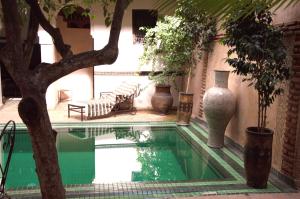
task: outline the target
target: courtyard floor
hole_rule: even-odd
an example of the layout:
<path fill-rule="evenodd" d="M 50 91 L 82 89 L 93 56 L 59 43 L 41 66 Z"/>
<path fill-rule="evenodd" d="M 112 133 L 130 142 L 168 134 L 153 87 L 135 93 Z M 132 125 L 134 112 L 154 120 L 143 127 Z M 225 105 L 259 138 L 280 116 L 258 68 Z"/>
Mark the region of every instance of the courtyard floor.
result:
<path fill-rule="evenodd" d="M 171 112 L 171 114 L 167 115 L 160 115 L 154 112 L 150 111 L 139 111 L 135 114 L 122 114 L 114 116 L 107 118 L 93 120 L 83 121 L 84 122 L 124 122 L 128 121 L 132 122 L 137 121 L 176 121 L 176 111 Z M 184 198 L 187 199 L 197 199 L 195 198 L 204 199 L 296 199 L 300 198 L 300 193 L 277 193 L 275 194 L 251 194 L 229 195 L 212 195 L 192 197 Z M 80 115 L 73 112 L 71 116 L 72 117 L 68 118 L 67 111 L 67 102 L 59 104 L 54 110 L 49 110 L 49 114 L 50 116 L 51 122 L 55 123 L 64 122 L 80 122 Z M 17 100 L 9 100 L 4 105 L 0 107 L 0 124 L 6 123 L 9 120 L 13 120 L 17 123 L 22 123 L 22 122 L 18 114 L 17 108 L 19 101 Z"/>
<path fill-rule="evenodd" d="M 128 121 L 132 122 L 137 121 L 176 121 L 176 112 L 172 111 L 170 115 L 161 115 L 151 111 L 143 110 L 145 111 L 139 111 L 135 114 L 128 113 L 126 114 L 120 114 L 113 116 L 105 118 L 99 119 L 85 120 L 82 122 L 119 122 Z M 67 106 L 68 102 L 64 102 L 58 104 L 54 110 L 48 110 L 51 122 L 53 123 L 66 122 L 70 123 L 71 122 L 80 122 L 80 114 L 78 113 L 71 112 L 71 116 L 72 117 L 68 118 L 68 110 Z M 0 123 L 5 123 L 10 120 L 13 120 L 17 123 L 23 123 L 19 115 L 17 110 L 19 102 L 19 100 L 12 99 L 7 101 L 0 109 Z"/>

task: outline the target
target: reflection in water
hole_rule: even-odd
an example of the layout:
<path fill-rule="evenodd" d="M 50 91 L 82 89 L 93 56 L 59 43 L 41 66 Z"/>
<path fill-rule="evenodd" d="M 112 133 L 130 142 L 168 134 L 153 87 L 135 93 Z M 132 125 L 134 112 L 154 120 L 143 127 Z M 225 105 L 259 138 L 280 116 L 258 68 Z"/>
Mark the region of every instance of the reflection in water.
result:
<path fill-rule="evenodd" d="M 32 149 L 30 144 L 29 136 L 27 133 L 23 132 L 16 131 L 15 143 L 14 148 L 13 154 L 11 158 L 11 161 L 8 173 L 6 184 L 6 188 L 16 187 L 31 186 L 36 186 L 38 185 L 38 181 L 35 172 L 35 166 L 32 154 Z M 1 160 L 3 158 L 5 163 L 7 158 L 7 154 L 4 150 L 4 152 L 1 156 Z"/>
<path fill-rule="evenodd" d="M 89 184 L 93 181 L 95 174 L 95 147 L 94 143 L 96 139 L 92 137 L 87 139 L 83 139 L 76 137 L 82 135 L 82 130 L 81 132 L 75 131 L 75 133 L 73 129 L 68 129 L 69 133 L 58 133 L 56 146 L 58 150 L 58 155 L 60 167 L 64 184 Z"/>
<path fill-rule="evenodd" d="M 165 181 L 196 180 L 202 180 L 224 178 L 221 174 L 208 163 L 209 155 L 204 152 L 200 153 L 195 151 L 182 137 L 175 127 L 162 128 L 160 127 L 118 127 L 107 126 L 104 128 L 75 128 L 55 129 L 59 132 L 57 138 L 57 148 L 59 156 L 59 161 L 64 184 L 82 184 L 114 182 L 147 181 Z M 15 148 L 8 176 L 7 187 L 10 188 L 14 187 L 35 186 L 39 184 L 35 173 L 35 165 L 32 156 L 32 150 L 27 132 L 23 131 L 16 134 Z M 1 155 L 1 160 L 6 158 L 5 153 Z"/>

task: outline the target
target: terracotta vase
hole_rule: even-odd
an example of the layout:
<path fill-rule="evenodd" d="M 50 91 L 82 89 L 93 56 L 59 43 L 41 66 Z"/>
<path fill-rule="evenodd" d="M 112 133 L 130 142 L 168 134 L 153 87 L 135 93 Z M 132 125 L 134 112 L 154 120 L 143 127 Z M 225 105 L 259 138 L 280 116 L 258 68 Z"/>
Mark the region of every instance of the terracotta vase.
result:
<path fill-rule="evenodd" d="M 208 146 L 216 148 L 220 148 L 224 146 L 224 136 L 226 127 L 229 122 L 235 111 L 236 101 L 234 96 L 232 92 L 228 88 L 228 81 L 229 71 L 223 71 L 215 70 L 215 85 L 211 88 L 206 91 L 203 98 L 203 105 L 205 117 L 208 125 Z"/>
<path fill-rule="evenodd" d="M 155 92 L 151 99 L 151 103 L 154 110 L 154 111 L 158 112 L 162 114 L 167 114 L 172 107 L 173 103 L 173 98 L 170 91 L 170 85 L 156 85 L 155 88 Z"/>
<path fill-rule="evenodd" d="M 254 188 L 267 188 L 267 184 L 272 162 L 272 150 L 273 132 L 271 129 L 263 128 L 263 132 L 259 132 L 258 127 L 248 127 L 246 130 L 247 139 L 246 140 L 244 155 L 244 164 L 247 182 L 247 185 Z"/>
<path fill-rule="evenodd" d="M 177 111 L 177 125 L 181 125 L 185 126 L 189 125 L 192 112 L 193 106 L 193 95 L 192 93 L 188 93 L 180 92 L 179 97 L 179 103 Z"/>

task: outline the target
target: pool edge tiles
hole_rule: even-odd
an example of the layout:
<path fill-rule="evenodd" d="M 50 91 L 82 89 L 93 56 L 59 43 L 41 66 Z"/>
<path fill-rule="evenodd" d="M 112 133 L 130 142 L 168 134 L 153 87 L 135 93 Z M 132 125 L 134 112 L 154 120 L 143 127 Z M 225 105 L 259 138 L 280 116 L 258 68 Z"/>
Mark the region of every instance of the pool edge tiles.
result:
<path fill-rule="evenodd" d="M 65 128 L 72 127 L 70 128 L 81 127 L 98 127 L 113 126 L 120 127 L 139 126 L 159 126 L 164 127 L 168 126 L 169 127 L 173 127 L 177 126 L 175 122 L 161 121 L 160 122 L 156 121 L 152 121 L 150 122 L 95 122 L 79 123 L 69 122 L 51 123 L 51 124 L 53 128 Z M 21 123 L 16 123 L 16 128 L 23 129 L 27 128 L 26 127 L 25 124 Z M 6 124 L 0 123 L 0 129 L 4 127 L 5 125 Z"/>
<path fill-rule="evenodd" d="M 244 170 L 244 163 L 241 157 L 242 154 L 237 155 L 237 153 L 242 153 L 242 151 L 237 151 L 237 149 L 234 149 L 229 146 L 222 147 L 224 148 L 219 149 L 221 153 L 225 154 L 227 157 L 231 159 L 231 162 L 233 162 L 237 164 Z M 197 122 L 193 122 L 192 124 L 191 122 L 191 127 L 197 130 L 197 132 L 207 139 L 208 137 L 208 132 Z M 268 188 L 271 187 L 273 188 L 271 189 L 276 189 L 276 192 L 280 192 L 281 190 L 281 188 L 276 185 L 278 184 L 279 186 L 279 183 L 273 182 L 271 176 L 271 172 L 270 175 L 268 182 Z M 264 191 L 262 190 L 267 190 L 265 189 L 257 189 L 258 194 L 259 193 Z M 291 190 L 289 186 L 289 189 L 287 192 L 291 192 L 289 190 Z M 245 174 L 243 174 L 243 178 L 245 178 Z M 284 183 L 283 181 L 280 183 Z M 289 185 L 284 185 L 287 186 Z M 281 181 L 280 179 L 279 181 Z"/>
<path fill-rule="evenodd" d="M 120 123 L 108 122 L 104 123 L 99 123 L 83 125 L 82 123 L 70 125 L 72 127 L 89 127 L 111 125 L 119 127 L 138 126 L 147 126 L 170 127 L 175 127 L 183 131 L 192 139 L 208 152 L 218 162 L 225 165 L 226 171 L 228 168 L 234 178 L 235 179 L 220 181 L 192 182 L 177 182 L 163 183 L 155 182 L 127 183 L 121 183 L 120 190 L 114 189 L 108 191 L 113 191 L 109 194 L 112 198 L 115 196 L 122 196 L 130 198 L 131 194 L 137 197 L 142 194 L 151 195 L 151 197 L 165 197 L 166 195 L 179 196 L 183 194 L 198 195 L 204 194 L 208 192 L 218 194 L 256 193 L 280 192 L 281 191 L 271 184 L 269 184 L 268 189 L 261 190 L 251 189 L 245 185 L 245 179 L 233 168 L 212 149 L 208 147 L 204 141 L 197 137 L 197 133 L 206 134 L 205 129 L 197 130 L 195 133 L 193 127 L 202 128 L 193 122 L 192 122 L 190 127 L 177 126 L 174 122 L 141 122 L 137 123 L 125 122 Z M 71 197 L 77 195 L 81 195 L 87 193 L 92 195 L 94 191 L 94 196 L 105 197 L 105 193 L 101 192 L 101 190 L 97 190 L 94 185 L 87 185 L 81 187 L 80 191 L 76 191 L 80 186 L 71 186 L 66 188 Z M 37 190 L 32 189 L 32 190 L 19 190 L 8 192 L 16 195 L 23 194 L 38 194 Z M 229 156 L 242 166 L 242 161 L 234 154 L 226 148 L 221 152 Z M 61 124 L 54 124 L 53 128 L 62 128 L 67 127 L 68 123 Z"/>

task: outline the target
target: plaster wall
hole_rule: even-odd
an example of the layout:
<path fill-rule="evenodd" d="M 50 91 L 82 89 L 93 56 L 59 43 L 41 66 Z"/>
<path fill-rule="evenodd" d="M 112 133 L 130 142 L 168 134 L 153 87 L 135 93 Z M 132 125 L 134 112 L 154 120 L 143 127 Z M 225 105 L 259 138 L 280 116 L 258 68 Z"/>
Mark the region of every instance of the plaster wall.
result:
<path fill-rule="evenodd" d="M 257 120 L 257 94 L 252 87 L 248 87 L 246 82 L 242 82 L 242 78 L 232 73 L 230 73 L 228 85 L 229 89 L 233 92 L 237 100 L 236 107 L 236 112 L 228 125 L 226 131 L 226 135 L 232 139 L 235 142 L 243 146 L 245 143 L 245 129 L 250 126 L 256 126 Z M 201 90 L 202 82 L 205 81 L 206 85 L 206 90 L 214 86 L 214 69 L 223 70 L 233 70 L 225 61 L 227 54 L 228 48 L 220 44 L 217 39 L 214 43 L 214 48 L 209 54 L 206 81 L 201 78 L 202 73 L 203 61 L 199 62 L 194 72 L 195 74 L 192 80 L 191 90 L 194 94 L 194 107 L 192 116 L 195 117 L 199 114 L 199 106 L 201 99 L 199 96 L 199 91 Z M 285 125 L 287 102 L 288 85 L 287 83 L 283 85 L 286 91 L 283 95 L 278 97 L 268 111 L 268 116 L 267 127 L 272 129 L 275 131 L 273 139 L 273 160 L 272 165 L 276 170 L 280 170 L 282 162 L 282 155 L 277 155 L 282 153 L 283 138 L 285 130 Z M 282 8 L 276 11 L 276 15 L 274 17 L 274 24 L 279 24 L 292 22 L 300 19 L 300 4 L 295 5 L 297 6 L 286 8 Z M 291 44 L 292 38 L 286 37 L 285 41 L 290 57 L 292 53 Z"/>
<path fill-rule="evenodd" d="M 78 70 L 68 75 L 63 77 L 56 82 L 58 92 L 61 90 L 70 90 L 72 94 L 72 100 L 80 101 L 81 100 L 88 100 L 93 98 L 93 68 L 89 67 L 84 69 Z M 93 50 L 93 40 L 90 34 L 90 29 L 67 28 L 66 22 L 64 22 L 62 17 L 58 16 L 56 22 L 62 33 L 63 38 L 66 43 L 71 45 L 71 49 L 73 52 L 75 54 L 86 51 Z M 56 59 L 57 61 L 62 58 L 56 52 Z"/>
<path fill-rule="evenodd" d="M 228 84 L 228 88 L 232 91 L 236 99 L 236 109 L 235 113 L 227 127 L 225 132 L 226 136 L 230 137 L 233 141 L 243 146 L 246 138 L 245 129 L 250 126 L 256 126 L 258 114 L 257 113 L 257 92 L 251 87 L 247 87 L 248 83 L 243 82 L 241 77 L 234 74 L 230 72 Z M 206 84 L 206 90 L 214 86 L 215 77 L 214 76 L 214 70 L 227 70 L 232 71 L 232 68 L 225 63 L 225 59 L 227 55 L 228 48 L 222 45 L 217 41 L 214 44 L 214 49 L 209 55 L 207 71 Z M 277 99 L 271 107 L 268 112 L 268 116 L 267 127 L 276 130 L 280 129 L 281 126 L 285 124 L 283 119 L 281 123 L 277 123 L 280 116 L 277 114 L 278 108 L 278 104 L 279 99 Z M 277 145 L 278 141 L 281 142 L 281 138 L 284 132 L 282 128 L 281 131 L 283 132 L 276 132 L 274 135 L 274 140 L 278 140 L 275 143 L 274 141 L 273 166 L 279 170 L 281 162 L 278 153 L 280 153 L 281 147 Z M 193 83 L 191 89 L 195 95 L 194 100 L 195 105 L 193 111 L 193 117 L 197 116 L 198 107 L 201 99 L 198 98 L 199 92 L 196 91 L 201 89 L 201 83 Z M 200 71 L 201 64 L 198 64 L 196 72 Z M 285 99 L 282 97 L 281 101 Z M 205 115 L 204 118 L 205 121 Z"/>
<path fill-rule="evenodd" d="M 125 11 L 123 21 L 122 28 L 119 41 L 119 55 L 115 63 L 111 65 L 104 65 L 95 67 L 95 71 L 99 71 L 116 72 L 124 71 L 129 72 L 127 71 L 147 70 L 151 70 L 151 65 L 141 66 L 139 62 L 139 58 L 143 52 L 143 45 L 140 43 L 133 44 L 132 21 L 132 9 L 154 9 L 154 4 L 155 0 L 143 1 L 138 0 L 134 0 Z M 102 48 L 107 44 L 109 36 L 110 27 L 106 27 L 104 23 L 104 16 L 100 13 L 92 21 L 93 27 L 92 25 L 91 33 L 94 39 L 94 48 L 98 50 Z M 95 13 L 101 9 L 101 7 L 93 6 L 93 12 Z"/>
<path fill-rule="evenodd" d="M 292 6 L 283 6 L 277 10 L 275 12 L 273 18 L 273 22 L 275 25 L 278 24 L 286 24 L 290 22 L 296 21 L 300 19 L 300 11 L 299 13 L 300 7 L 300 2 L 298 2 L 298 3 Z"/>
<path fill-rule="evenodd" d="M 139 59 L 143 52 L 143 47 L 142 43 L 133 43 L 132 22 L 132 9 L 154 9 L 155 0 L 144 1 L 134 0 L 125 11 L 119 42 L 119 54 L 116 62 L 110 65 L 95 66 L 95 87 L 94 91 L 95 97 L 99 96 L 99 92 L 106 91 L 111 91 L 123 82 L 132 82 L 140 84 L 142 88 L 140 95 L 135 100 L 135 107 L 139 109 L 147 109 L 151 108 L 151 97 L 155 90 L 153 82 L 149 80 L 147 76 L 136 76 L 137 72 L 142 71 L 151 71 L 151 65 L 141 65 Z M 94 48 L 97 50 L 102 48 L 108 43 L 109 32 L 110 28 L 107 28 L 104 23 L 104 19 L 102 14 L 97 14 L 95 19 L 92 20 L 92 26 L 91 33 L 94 39 Z M 178 100 L 178 92 L 173 89 L 172 92 L 174 99 L 174 105 L 176 105 Z M 96 14 L 101 7 L 94 6 L 92 11 Z"/>
<path fill-rule="evenodd" d="M 54 63 L 55 61 L 55 50 L 51 36 L 45 31 L 40 27 L 38 34 L 40 42 L 39 41 L 41 48 L 41 62 L 50 63 Z M 58 98 L 56 97 L 57 95 L 57 91 L 56 84 L 55 82 L 49 86 L 46 93 L 47 108 L 50 109 L 54 109 L 57 104 Z"/>
<path fill-rule="evenodd" d="M 99 96 L 99 92 L 107 91 L 111 91 L 124 82 L 132 82 L 140 84 L 142 89 L 140 95 L 135 100 L 135 106 L 139 109 L 146 109 L 151 108 L 151 97 L 155 91 L 153 82 L 149 80 L 147 76 L 136 76 L 137 72 L 144 71 L 151 71 L 151 65 L 140 65 L 139 58 L 143 52 L 143 45 L 140 43 L 133 44 L 132 21 L 132 9 L 154 9 L 155 0 L 144 1 L 134 0 L 125 11 L 122 28 L 119 41 L 119 54 L 117 59 L 113 65 L 107 65 L 95 66 L 93 72 L 93 68 L 82 69 L 64 77 L 55 82 L 48 90 L 47 95 L 48 108 L 54 108 L 58 101 L 58 95 L 60 90 L 70 90 L 72 93 L 72 99 L 77 101 L 80 100 L 86 100 Z M 95 4 L 91 10 L 92 14 L 94 17 L 91 21 L 91 30 L 73 29 L 67 28 L 59 15 L 55 25 L 60 28 L 64 39 L 66 43 L 71 44 L 74 53 L 78 53 L 87 50 L 100 50 L 108 43 L 110 27 L 105 26 L 101 4 Z M 178 101 L 178 92 L 173 89 L 172 91 L 174 98 L 174 105 L 176 105 Z M 51 51 L 43 49 L 42 54 L 47 55 Z M 56 53 L 55 62 L 60 59 L 59 55 Z"/>

